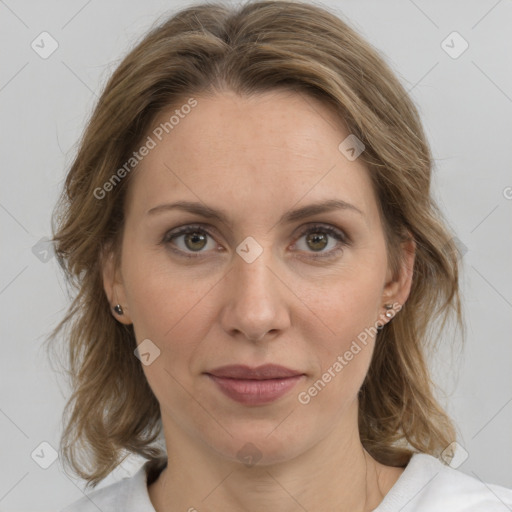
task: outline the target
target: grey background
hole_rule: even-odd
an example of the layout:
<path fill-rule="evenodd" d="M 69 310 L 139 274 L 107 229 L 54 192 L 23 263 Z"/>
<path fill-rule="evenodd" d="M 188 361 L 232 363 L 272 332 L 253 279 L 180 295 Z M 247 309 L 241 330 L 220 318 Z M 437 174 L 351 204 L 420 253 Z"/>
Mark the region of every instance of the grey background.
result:
<path fill-rule="evenodd" d="M 57 449 L 61 430 L 60 417 L 68 391 L 48 364 L 41 341 L 62 316 L 67 302 L 64 285 L 51 251 L 45 264 L 43 237 L 51 235 L 49 218 L 80 135 L 103 84 L 128 50 L 159 17 L 173 12 L 189 3 L 157 1 L 30 1 L 0 0 L 1 63 L 0 67 L 1 149 L 0 219 L 2 236 L 0 287 L 1 326 L 0 391 L 0 511 L 56 511 L 82 496 L 83 483 L 63 473 L 59 460 L 43 470 L 30 455 L 36 450 L 42 461 L 50 453 L 43 441 Z M 436 161 L 434 180 L 435 195 L 464 248 L 462 286 L 468 336 L 464 356 L 442 349 L 433 362 L 434 375 L 447 394 L 443 401 L 460 429 L 459 442 L 469 456 L 458 469 L 486 481 L 512 487 L 512 379 L 511 375 L 512 243 L 512 196 L 511 147 L 512 83 L 511 50 L 512 2 L 504 0 L 466 1 L 352 1 L 324 2 L 333 7 L 382 52 L 418 104 Z M 48 31 L 60 46 L 51 56 L 43 60 L 30 46 L 42 31 Z M 456 59 L 447 54 L 441 43 L 455 30 L 468 42 L 469 48 Z M 133 457 L 115 471 L 101 486 L 133 473 L 143 461 Z M 460 39 L 446 41 L 456 53 L 462 48 Z M 446 333 L 442 342 L 450 345 L 453 335 Z"/>

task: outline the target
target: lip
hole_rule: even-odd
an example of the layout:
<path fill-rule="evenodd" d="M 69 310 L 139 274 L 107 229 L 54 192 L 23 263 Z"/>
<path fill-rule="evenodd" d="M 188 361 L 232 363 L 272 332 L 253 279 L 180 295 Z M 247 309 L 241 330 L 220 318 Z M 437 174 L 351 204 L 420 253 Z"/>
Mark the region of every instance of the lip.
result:
<path fill-rule="evenodd" d="M 243 365 L 228 365 L 206 372 L 207 376 L 215 383 L 220 391 L 233 400 L 246 405 L 260 405 L 273 402 L 287 393 L 305 376 L 302 372 L 278 365 L 268 364 L 253 368 Z"/>
<path fill-rule="evenodd" d="M 217 377 L 237 379 L 257 380 L 285 378 L 298 376 L 303 374 L 302 372 L 278 365 L 272 364 L 267 364 L 252 368 L 246 365 L 227 365 L 208 371 L 207 373 Z"/>

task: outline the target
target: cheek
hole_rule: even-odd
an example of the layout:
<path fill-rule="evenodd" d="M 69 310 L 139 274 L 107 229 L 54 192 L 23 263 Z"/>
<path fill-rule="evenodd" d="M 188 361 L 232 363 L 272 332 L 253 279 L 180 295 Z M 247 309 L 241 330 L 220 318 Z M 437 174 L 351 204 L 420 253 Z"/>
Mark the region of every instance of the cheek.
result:
<path fill-rule="evenodd" d="M 311 404 L 320 416 L 327 414 L 333 418 L 339 416 L 354 402 L 367 374 L 374 348 L 376 331 L 374 319 L 379 296 L 375 286 L 363 287 L 360 280 L 357 286 L 345 284 L 343 291 L 336 294 L 331 293 L 328 300 L 324 297 L 324 308 L 319 307 L 315 309 L 322 312 L 322 320 L 329 329 L 316 322 L 316 331 L 309 333 L 308 337 L 317 341 L 311 348 L 310 360 L 314 361 L 311 377 L 302 386 L 297 397 L 299 403 L 305 406 Z"/>
<path fill-rule="evenodd" d="M 378 264 L 372 268 L 368 266 L 346 267 L 323 282 L 318 280 L 307 284 L 302 282 L 304 302 L 317 319 L 315 322 L 311 322 L 311 327 L 324 333 L 320 338 L 327 340 L 327 345 L 337 350 L 342 350 L 353 339 L 367 328 L 374 326 L 380 312 L 382 296 L 384 275 Z M 303 327 L 307 329 L 307 323 Z"/>
<path fill-rule="evenodd" d="M 156 272 L 148 273 L 144 276 L 140 276 L 132 280 L 127 291 L 127 297 L 137 338 L 144 337 L 153 338 L 162 342 L 182 330 L 183 325 L 187 324 L 200 308 L 199 304 L 205 294 L 202 290 L 202 286 L 196 283 L 192 284 L 165 274 Z"/>
<path fill-rule="evenodd" d="M 364 380 L 372 357 L 376 331 L 376 322 L 381 311 L 380 307 L 385 276 L 385 263 L 373 258 L 359 258 L 357 264 L 350 265 L 348 262 L 345 267 L 324 280 L 318 280 L 302 287 L 304 301 L 314 314 L 304 318 L 301 328 L 305 333 L 305 338 L 316 341 L 309 347 L 310 359 L 316 363 L 312 367 L 314 375 L 302 389 L 305 393 L 304 400 L 315 400 L 317 404 L 335 403 L 347 403 L 357 396 L 358 391 Z"/>
<path fill-rule="evenodd" d="M 145 376 L 159 403 L 163 405 L 173 404 L 175 410 L 188 411 L 191 406 L 189 391 L 195 393 L 194 389 L 195 355 L 205 347 L 202 342 L 206 337 L 209 326 L 208 293 L 213 285 L 205 280 L 192 280 L 183 273 L 172 273 L 163 265 L 152 265 L 149 258 L 144 262 L 134 257 L 132 261 L 126 261 L 126 292 L 136 338 L 138 344 L 147 339 L 154 343 L 159 351 L 157 356 L 151 364 L 142 366 Z M 174 411 L 168 411 L 174 418 Z M 190 414 L 194 411 L 192 406 Z"/>
<path fill-rule="evenodd" d="M 170 265 L 161 254 L 157 257 L 148 252 L 144 255 L 143 251 L 135 251 L 123 261 L 123 276 L 125 280 L 126 299 L 129 305 L 137 343 L 148 338 L 158 346 L 166 362 L 166 367 L 173 371 L 181 366 L 187 366 L 186 359 L 190 359 L 201 341 L 205 338 L 209 324 L 209 319 L 213 312 L 210 303 L 215 283 L 211 277 L 192 278 L 190 274 Z"/>

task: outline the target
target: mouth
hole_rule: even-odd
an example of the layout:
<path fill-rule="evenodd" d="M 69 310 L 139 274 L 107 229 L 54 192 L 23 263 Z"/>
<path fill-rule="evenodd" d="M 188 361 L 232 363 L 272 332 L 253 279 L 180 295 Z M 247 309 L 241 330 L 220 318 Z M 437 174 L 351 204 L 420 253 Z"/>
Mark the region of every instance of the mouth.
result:
<path fill-rule="evenodd" d="M 302 372 L 277 365 L 269 364 L 253 368 L 242 365 L 233 365 L 225 366 L 206 372 L 207 376 L 215 383 L 218 390 L 233 400 L 246 405 L 261 405 L 273 402 L 286 394 L 306 375 Z"/>

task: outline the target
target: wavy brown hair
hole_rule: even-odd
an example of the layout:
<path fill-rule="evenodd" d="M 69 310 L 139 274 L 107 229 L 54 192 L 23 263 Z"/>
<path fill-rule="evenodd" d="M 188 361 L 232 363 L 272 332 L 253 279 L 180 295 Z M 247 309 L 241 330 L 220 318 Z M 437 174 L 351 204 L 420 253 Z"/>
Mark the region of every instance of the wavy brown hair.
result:
<path fill-rule="evenodd" d="M 270 0 L 250 2 L 236 8 L 217 2 L 187 7 L 152 29 L 122 61 L 108 81 L 83 134 L 52 221 L 56 256 L 75 295 L 69 309 L 48 340 L 62 338 L 67 361 L 64 365 L 72 391 L 64 411 L 60 452 L 65 464 L 94 487 L 131 453 L 156 461 L 167 455 L 155 442 L 162 431 L 160 409 L 134 353 L 136 342 L 132 326 L 121 325 L 113 318 L 102 282 L 102 257 L 111 248 L 118 256 L 124 216 L 124 200 L 130 181 L 130 173 L 100 199 L 95 195 L 141 144 L 162 109 L 183 104 L 192 96 L 230 90 L 246 96 L 282 88 L 323 101 L 367 147 L 362 154 L 377 195 L 391 267 L 397 272 L 400 264 L 400 243 L 412 236 L 417 245 L 410 296 L 399 314 L 379 331 L 373 357 L 359 396 L 359 427 L 362 444 L 375 459 L 390 466 L 404 466 L 414 451 L 437 455 L 456 438 L 453 424 L 438 402 L 428 369 L 428 357 L 440 332 L 451 318 L 463 330 L 459 292 L 457 247 L 430 192 L 433 160 L 415 105 L 383 57 L 334 12 L 309 3 Z"/>

